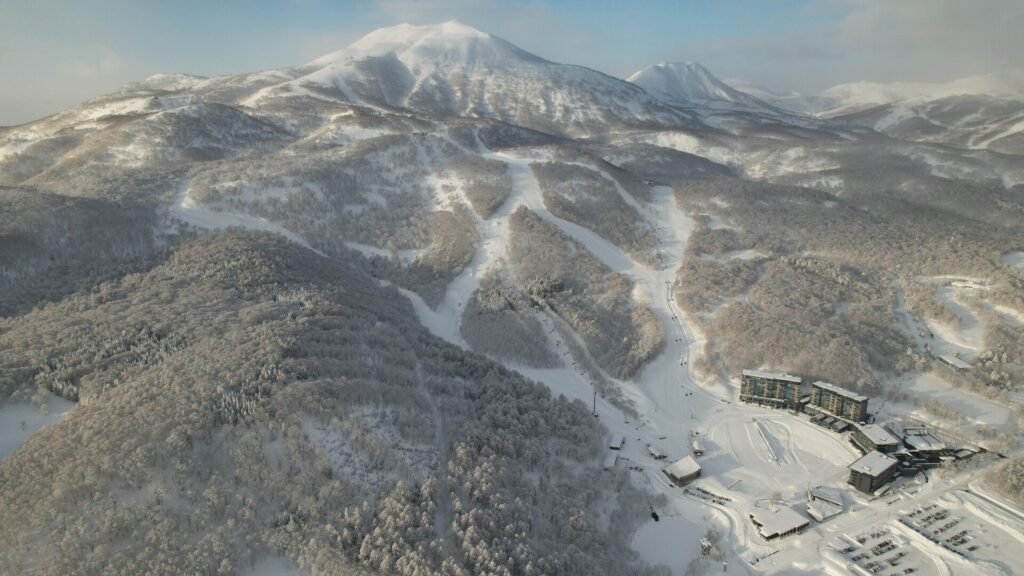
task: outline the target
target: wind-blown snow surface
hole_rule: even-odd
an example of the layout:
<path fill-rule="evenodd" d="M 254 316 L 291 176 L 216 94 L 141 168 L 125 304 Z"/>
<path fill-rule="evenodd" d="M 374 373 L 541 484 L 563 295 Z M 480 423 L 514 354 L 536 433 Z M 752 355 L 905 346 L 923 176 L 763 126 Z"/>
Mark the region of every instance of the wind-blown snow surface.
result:
<path fill-rule="evenodd" d="M 765 127 L 775 127 L 781 124 L 809 129 L 819 129 L 821 123 L 799 111 L 777 107 L 757 97 L 737 89 L 717 78 L 707 69 L 695 62 L 662 63 L 640 70 L 629 77 L 628 82 L 635 84 L 661 100 L 695 115 L 705 124 L 711 127 L 733 133 L 749 132 L 762 134 Z"/>
<path fill-rule="evenodd" d="M 986 149 L 1018 155 L 1024 148 L 1024 68 L 964 78 L 946 83 L 901 82 L 882 83 L 862 81 L 836 85 L 818 94 L 806 95 L 793 92 L 774 92 L 740 80 L 730 80 L 729 85 L 776 108 L 815 116 L 839 132 L 845 127 L 864 127 L 899 139 L 950 144 L 963 148 Z"/>
<path fill-rule="evenodd" d="M 968 77 L 944 83 L 912 82 L 881 82 L 861 81 L 838 84 L 815 94 L 806 94 L 773 90 L 742 79 L 730 79 L 722 83 L 736 90 L 783 109 L 803 113 L 811 113 L 823 116 L 834 116 L 901 101 L 926 101 L 958 96 L 981 96 L 1019 99 L 1024 98 L 1024 68 Z"/>

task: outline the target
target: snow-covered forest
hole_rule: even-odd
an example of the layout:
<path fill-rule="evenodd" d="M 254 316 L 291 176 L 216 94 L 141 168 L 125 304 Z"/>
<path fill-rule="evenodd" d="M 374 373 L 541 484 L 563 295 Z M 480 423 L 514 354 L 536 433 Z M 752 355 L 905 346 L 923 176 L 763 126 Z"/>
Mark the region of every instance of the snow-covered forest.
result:
<path fill-rule="evenodd" d="M 854 554 L 834 540 L 878 523 L 912 541 L 910 510 L 942 503 L 978 524 L 979 553 L 908 554 L 922 566 L 960 575 L 980 566 L 1011 574 L 1018 565 L 991 552 L 1024 536 L 1005 506 L 1024 506 L 1020 436 L 1024 421 L 1024 169 L 1012 133 L 975 146 L 984 129 L 965 125 L 925 131 L 877 125 L 898 103 L 828 117 L 788 111 L 731 88 L 697 65 L 675 66 L 702 83 L 688 96 L 656 83 L 628 82 L 579 66 L 552 63 L 478 30 L 450 23 L 382 29 L 343 49 L 298 67 L 211 78 L 161 74 L 24 126 L 0 127 L 0 430 L 11 431 L 0 454 L 0 574 L 260 574 L 279 567 L 299 574 L 506 575 L 647 575 L 766 572 L 843 573 Z M 847 467 L 861 455 L 845 434 L 810 422 L 809 417 L 739 402 L 739 374 L 746 369 L 784 372 L 867 395 L 870 418 L 903 431 L 926 428 L 941 439 L 943 458 L 901 474 L 890 493 L 854 494 Z M 749 521 L 753 509 L 802 511 L 813 484 L 840 492 L 838 517 L 769 543 Z M 662 468 L 696 452 L 702 476 L 684 490 Z M 1005 103 L 988 131 L 1004 130 L 1018 107 Z M 933 120 L 961 114 L 920 103 L 913 109 Z M 957 97 L 954 103 L 984 115 L 975 98 Z"/>

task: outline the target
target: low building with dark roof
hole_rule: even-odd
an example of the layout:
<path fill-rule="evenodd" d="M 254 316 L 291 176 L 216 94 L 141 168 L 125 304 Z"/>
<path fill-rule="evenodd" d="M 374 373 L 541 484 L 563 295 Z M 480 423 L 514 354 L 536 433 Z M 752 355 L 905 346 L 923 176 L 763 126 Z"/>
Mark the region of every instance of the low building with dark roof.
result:
<path fill-rule="evenodd" d="M 899 461 L 889 455 L 873 450 L 849 466 L 850 474 L 848 483 L 860 491 L 865 493 L 872 494 L 892 478 L 899 471 Z"/>
<path fill-rule="evenodd" d="M 851 442 L 864 453 L 868 453 L 874 451 L 889 453 L 897 451 L 901 446 L 901 441 L 879 424 L 856 425 L 850 436 Z"/>

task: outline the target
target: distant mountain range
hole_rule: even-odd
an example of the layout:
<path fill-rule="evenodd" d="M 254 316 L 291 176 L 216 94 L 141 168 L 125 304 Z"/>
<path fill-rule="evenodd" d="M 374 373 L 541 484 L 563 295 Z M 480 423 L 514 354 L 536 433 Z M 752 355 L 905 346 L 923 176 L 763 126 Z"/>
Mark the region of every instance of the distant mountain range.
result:
<path fill-rule="evenodd" d="M 944 143 L 969 148 L 987 148 L 1008 153 L 1021 153 L 1024 149 L 1024 70 L 970 77 L 946 83 L 885 83 L 859 82 L 837 85 L 818 94 L 778 93 L 740 81 L 731 84 L 721 80 L 697 62 L 657 64 L 636 72 L 627 79 L 662 101 L 689 111 L 706 123 L 718 127 L 733 127 L 738 117 L 763 123 L 784 123 L 815 127 L 849 125 L 868 128 L 901 139 Z"/>
<path fill-rule="evenodd" d="M 1024 153 L 1024 70 L 1011 70 L 1006 72 L 974 76 L 945 83 L 871 82 L 856 82 L 837 85 L 818 94 L 778 93 L 738 80 L 729 81 L 732 85 L 776 107 L 832 121 L 866 127 L 896 138 L 950 144 L 967 148 L 982 148 L 1013 154 Z"/>

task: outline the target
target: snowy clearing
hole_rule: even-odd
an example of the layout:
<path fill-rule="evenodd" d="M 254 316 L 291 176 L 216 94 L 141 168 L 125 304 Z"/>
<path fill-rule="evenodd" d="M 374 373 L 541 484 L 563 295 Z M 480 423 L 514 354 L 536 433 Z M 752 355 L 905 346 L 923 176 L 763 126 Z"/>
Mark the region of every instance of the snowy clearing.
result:
<path fill-rule="evenodd" d="M 216 211 L 202 206 L 189 196 L 191 180 L 187 179 L 180 183 L 171 204 L 170 209 L 172 217 L 184 223 L 204 229 L 216 229 L 237 227 L 280 234 L 290 240 L 318 253 L 324 255 L 315 250 L 302 238 L 281 226 L 260 218 L 241 214 L 236 214 Z"/>
<path fill-rule="evenodd" d="M 16 450 L 33 434 L 43 428 L 58 421 L 68 414 L 75 404 L 62 398 L 51 395 L 47 401 L 45 413 L 32 404 L 28 403 L 8 403 L 0 406 L 0 461 Z"/>
<path fill-rule="evenodd" d="M 968 296 L 965 292 L 983 289 L 983 284 L 966 280 L 955 280 L 935 290 L 935 298 L 953 313 L 958 319 L 957 325 L 952 325 L 932 319 L 925 320 L 932 336 L 932 352 L 936 357 L 949 356 L 972 363 L 983 348 L 984 342 L 984 326 L 977 314 L 964 304 Z"/>
<path fill-rule="evenodd" d="M 1011 422 L 1012 413 L 1008 407 L 1004 405 L 975 394 L 957 388 L 933 374 L 912 374 L 903 379 L 902 390 L 909 392 L 916 397 L 934 400 L 953 407 L 976 422 L 1002 429 L 1006 428 Z M 907 412 L 919 417 L 925 416 L 913 407 L 907 407 Z"/>
<path fill-rule="evenodd" d="M 1024 273 L 1024 251 L 1014 251 L 1002 255 L 1000 259 L 1002 263 L 1010 267 L 1019 272 Z"/>
<path fill-rule="evenodd" d="M 308 576 L 309 572 L 296 566 L 289 560 L 285 558 L 274 556 L 258 562 L 251 569 L 241 572 L 244 576 Z"/>

